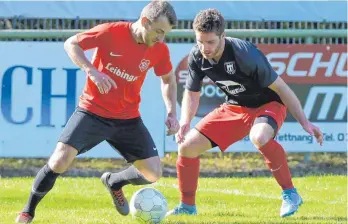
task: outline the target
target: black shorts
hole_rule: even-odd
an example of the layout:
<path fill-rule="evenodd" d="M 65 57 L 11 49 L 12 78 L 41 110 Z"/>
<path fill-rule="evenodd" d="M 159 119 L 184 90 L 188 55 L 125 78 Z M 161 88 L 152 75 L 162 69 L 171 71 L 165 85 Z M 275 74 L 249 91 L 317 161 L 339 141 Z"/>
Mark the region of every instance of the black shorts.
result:
<path fill-rule="evenodd" d="M 117 151 L 121 154 L 128 163 L 131 163 L 137 160 L 146 159 L 151 157 L 158 156 L 158 152 L 154 142 L 149 132 L 143 123 L 141 117 L 130 119 L 112 119 L 101 117 L 97 115 L 78 107 L 74 112 L 67 123 L 58 141 L 67 144 L 78 150 L 78 155 L 86 152 L 98 144 L 105 140 Z"/>

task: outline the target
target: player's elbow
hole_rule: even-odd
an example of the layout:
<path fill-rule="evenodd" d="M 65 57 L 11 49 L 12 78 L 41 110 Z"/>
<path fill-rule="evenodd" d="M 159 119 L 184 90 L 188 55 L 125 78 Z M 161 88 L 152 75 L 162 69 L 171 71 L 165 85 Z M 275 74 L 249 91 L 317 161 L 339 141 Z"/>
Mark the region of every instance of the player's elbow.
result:
<path fill-rule="evenodd" d="M 66 52 L 70 52 L 69 51 L 71 45 L 71 41 L 69 39 L 71 38 L 67 39 L 64 43 L 64 49 Z"/>
<path fill-rule="evenodd" d="M 173 72 L 174 71 L 170 71 L 169 73 L 163 76 L 162 77 L 162 84 L 167 85 L 175 85 L 176 87 L 176 78 Z"/>
<path fill-rule="evenodd" d="M 68 53 L 70 52 L 72 47 L 77 44 L 76 37 L 77 36 L 73 36 L 69 38 L 64 42 L 64 50 Z"/>

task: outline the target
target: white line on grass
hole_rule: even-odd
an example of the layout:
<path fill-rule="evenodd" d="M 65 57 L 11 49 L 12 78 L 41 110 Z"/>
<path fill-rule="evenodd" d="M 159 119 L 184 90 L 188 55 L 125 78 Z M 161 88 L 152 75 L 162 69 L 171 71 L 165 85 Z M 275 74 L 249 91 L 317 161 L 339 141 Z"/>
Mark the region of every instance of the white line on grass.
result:
<path fill-rule="evenodd" d="M 246 194 L 241 191 L 237 189 L 227 190 L 229 189 L 223 190 L 219 189 L 215 189 L 203 188 L 199 187 L 198 190 L 198 191 L 209 192 L 221 193 L 234 195 L 238 195 L 250 197 L 256 197 L 272 199 L 281 199 L 280 197 L 276 197 L 267 195 L 259 194 Z M 169 184 L 156 182 L 156 183 L 153 184 L 158 186 L 165 187 L 171 187 L 177 189 L 178 189 L 178 185 L 174 184 Z"/>
<path fill-rule="evenodd" d="M 250 194 L 244 193 L 240 190 L 236 189 L 228 190 L 215 189 L 203 188 L 199 187 L 201 188 L 198 188 L 198 191 L 207 192 L 211 192 L 227 194 L 232 195 L 237 195 L 249 197 L 255 197 L 271 199 L 281 200 L 281 197 L 269 196 L 270 195 L 260 194 Z M 326 204 L 345 204 L 345 202 L 341 201 L 328 201 L 312 200 L 308 200 L 308 199 L 304 201 L 306 202 L 310 202 Z M 167 187 L 171 187 L 177 189 L 178 189 L 178 185 L 174 184 L 169 184 L 156 182 L 156 183 L 152 184 L 155 186 Z"/>

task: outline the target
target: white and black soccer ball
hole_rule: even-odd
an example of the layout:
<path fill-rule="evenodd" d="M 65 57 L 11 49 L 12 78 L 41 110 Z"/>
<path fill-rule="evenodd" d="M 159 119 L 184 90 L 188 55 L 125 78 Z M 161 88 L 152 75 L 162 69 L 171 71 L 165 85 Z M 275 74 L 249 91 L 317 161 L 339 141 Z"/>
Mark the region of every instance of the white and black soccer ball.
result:
<path fill-rule="evenodd" d="M 162 193 L 155 189 L 150 187 L 146 187 L 148 188 L 143 188 L 134 193 L 131 199 L 130 204 L 130 212 L 134 220 L 135 220 L 139 223 L 156 224 L 161 222 L 165 216 L 168 208 L 168 204 L 165 198 Z"/>

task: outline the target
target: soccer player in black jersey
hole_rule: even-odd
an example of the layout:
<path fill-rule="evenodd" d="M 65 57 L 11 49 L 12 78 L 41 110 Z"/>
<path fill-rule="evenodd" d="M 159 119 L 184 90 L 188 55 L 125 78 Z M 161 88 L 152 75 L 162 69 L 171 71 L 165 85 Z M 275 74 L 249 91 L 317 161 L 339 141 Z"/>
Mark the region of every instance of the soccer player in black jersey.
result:
<path fill-rule="evenodd" d="M 199 174 L 199 155 L 217 145 L 223 151 L 232 144 L 248 135 L 251 141 L 263 156 L 268 167 L 282 189 L 282 205 L 280 211 L 280 217 L 290 216 L 295 213 L 303 202 L 292 182 L 291 175 L 286 158 L 286 154 L 282 146 L 273 139 L 285 120 L 287 109 L 302 126 L 305 131 L 316 137 L 318 143 L 322 144 L 323 135 L 319 128 L 313 125 L 305 116 L 298 98 L 285 82 L 274 71 L 264 55 L 259 49 L 249 42 L 234 38 L 226 37 L 224 30 L 224 19 L 220 12 L 214 9 L 208 9 L 199 12 L 194 20 L 193 27 L 196 37 L 197 44 L 192 48 L 188 58 L 188 64 L 189 74 L 186 81 L 180 123 L 181 127 L 176 137 L 179 144 L 177 166 L 177 171 L 181 196 L 181 203 L 166 215 L 197 214 L 195 199 Z M 194 128 L 190 130 L 190 123 L 196 114 L 199 103 L 202 79 L 207 76 L 226 94 L 226 102 L 205 116 Z"/>

